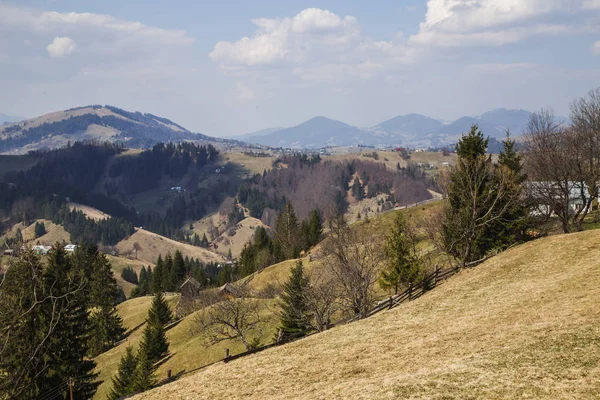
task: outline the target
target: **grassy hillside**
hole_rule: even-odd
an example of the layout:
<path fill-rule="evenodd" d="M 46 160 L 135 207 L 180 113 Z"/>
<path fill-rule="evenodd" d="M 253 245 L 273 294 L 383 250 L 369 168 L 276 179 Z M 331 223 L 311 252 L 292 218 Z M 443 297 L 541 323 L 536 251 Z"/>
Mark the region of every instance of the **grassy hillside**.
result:
<path fill-rule="evenodd" d="M 222 256 L 199 247 L 179 242 L 142 229 L 137 229 L 135 233 L 126 239 L 120 242 L 116 246 L 120 253 L 132 252 L 133 244 L 137 242 L 141 245 L 141 250 L 138 251 L 138 259 L 147 264 L 154 264 L 159 254 L 166 255 L 169 251 L 172 255 L 176 250 L 180 250 L 184 257 L 187 256 L 195 258 L 199 258 L 201 262 L 220 261 L 225 261 Z"/>
<path fill-rule="evenodd" d="M 29 225 L 25 227 L 20 223 L 13 225 L 11 229 L 4 233 L 4 235 L 0 236 L 0 241 L 1 243 L 3 238 L 14 238 L 18 228 L 20 229 L 25 242 L 35 246 L 38 242 L 43 245 L 52 245 L 57 242 L 70 242 L 70 234 L 64 230 L 62 226 L 55 224 L 48 220 L 40 219 L 35 221 L 34 221 Z M 47 233 L 39 238 L 35 238 L 35 226 L 36 222 L 43 222 Z"/>
<path fill-rule="evenodd" d="M 170 349 L 171 357 L 158 368 L 157 375 L 159 379 L 164 379 L 169 369 L 175 374 L 197 368 L 221 359 L 224 357 L 226 347 L 230 349 L 231 354 L 236 354 L 243 351 L 243 345 L 237 341 L 225 341 L 209 347 L 204 346 L 202 334 L 194 331 L 194 313 L 167 331 L 167 337 L 170 343 Z M 120 345 L 96 357 L 97 369 L 100 373 L 99 379 L 104 381 L 100 386 L 94 399 L 105 399 L 112 386 L 111 378 L 117 370 L 120 359 L 129 345 L 136 347 L 140 341 L 144 326 L 140 326 Z M 147 296 L 126 301 L 118 306 L 118 312 L 122 317 L 128 330 L 133 329 L 144 322 L 153 297 Z M 278 320 L 271 310 L 274 305 L 274 300 L 261 300 L 264 307 L 261 312 L 265 322 L 262 326 L 261 342 L 266 343 L 272 340 Z M 179 299 L 179 296 L 172 296 L 168 298 L 170 306 L 174 307 Z"/>
<path fill-rule="evenodd" d="M 571 398 L 598 398 L 600 394 L 600 347 L 598 343 L 600 332 L 600 268 L 595 260 L 600 258 L 600 230 L 546 238 L 511 249 L 472 270 L 463 271 L 441 286 L 415 301 L 378 314 L 368 319 L 344 326 L 277 348 L 272 349 L 225 364 L 217 364 L 195 374 L 138 396 L 145 399 L 227 398 L 232 399 L 293 398 L 400 398 L 423 399 L 529 398 L 544 399 Z"/>

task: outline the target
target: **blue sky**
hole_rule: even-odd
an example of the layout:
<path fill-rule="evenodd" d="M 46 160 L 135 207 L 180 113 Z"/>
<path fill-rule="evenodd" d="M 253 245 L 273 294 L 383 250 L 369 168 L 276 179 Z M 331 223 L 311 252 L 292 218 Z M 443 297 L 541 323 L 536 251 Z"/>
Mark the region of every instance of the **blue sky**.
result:
<path fill-rule="evenodd" d="M 114 1 L 62 0 L 0 1 L 0 75 L 2 79 L 0 113 L 30 117 L 85 104 L 109 104 L 168 117 L 190 129 L 212 135 L 240 134 L 274 126 L 291 126 L 319 114 L 360 126 L 370 126 L 396 115 L 414 112 L 449 120 L 465 115 L 476 115 L 497 107 L 536 109 L 552 106 L 558 114 L 567 115 L 570 102 L 600 84 L 600 0 L 500 0 L 358 1 L 152 1 L 128 0 Z"/>

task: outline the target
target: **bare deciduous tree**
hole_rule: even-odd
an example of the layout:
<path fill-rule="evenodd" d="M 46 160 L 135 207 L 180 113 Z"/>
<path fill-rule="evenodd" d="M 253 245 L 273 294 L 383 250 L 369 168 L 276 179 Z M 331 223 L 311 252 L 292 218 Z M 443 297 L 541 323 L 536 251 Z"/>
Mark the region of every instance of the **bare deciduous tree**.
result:
<path fill-rule="evenodd" d="M 374 302 L 374 295 L 373 291 L 374 285 L 378 278 L 382 265 L 383 258 L 382 254 L 381 243 L 363 231 L 354 230 L 349 227 L 342 216 L 338 216 L 331 219 L 329 224 L 330 236 L 323 245 L 323 251 L 329 265 L 331 273 L 339 287 L 339 298 L 343 308 L 351 311 L 360 318 L 365 318 Z"/>
<path fill-rule="evenodd" d="M 312 329 L 321 332 L 327 329 L 331 323 L 332 316 L 339 309 L 338 300 L 338 289 L 335 281 L 333 277 L 325 271 L 320 271 L 310 275 L 306 296 L 306 302 L 310 317 L 308 321 Z"/>
<path fill-rule="evenodd" d="M 260 314 L 262 308 L 260 300 L 249 297 L 249 288 L 244 285 L 235 286 L 235 291 L 237 295 L 235 299 L 228 298 L 202 309 L 195 318 L 196 328 L 195 332 L 204 334 L 204 342 L 207 347 L 226 340 L 239 340 L 244 346 L 246 350 L 250 350 L 253 345 L 251 339 L 252 335 L 255 339 L 261 335 L 260 326 L 262 322 Z"/>
<path fill-rule="evenodd" d="M 135 252 L 135 257 L 137 260 L 138 256 L 138 251 L 142 250 L 142 246 L 137 242 L 134 242 L 132 247 Z"/>

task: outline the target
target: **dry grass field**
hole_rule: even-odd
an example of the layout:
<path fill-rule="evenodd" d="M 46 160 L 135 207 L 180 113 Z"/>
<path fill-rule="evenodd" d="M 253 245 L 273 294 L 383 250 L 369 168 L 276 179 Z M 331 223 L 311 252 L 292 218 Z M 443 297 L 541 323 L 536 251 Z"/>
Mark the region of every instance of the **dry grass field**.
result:
<path fill-rule="evenodd" d="M 332 329 L 296 342 L 236 360 L 227 364 L 219 363 L 188 377 L 137 396 L 141 399 L 287 399 L 291 398 L 340 399 L 350 398 L 359 399 L 594 399 L 600 397 L 600 306 L 600 263 L 600 230 L 567 235 L 555 236 L 528 243 L 504 252 L 474 269 L 462 271 L 440 287 L 413 301 L 365 320 Z"/>
<path fill-rule="evenodd" d="M 32 245 L 39 243 L 43 245 L 47 245 L 51 246 L 57 242 L 70 242 L 70 234 L 64 230 L 62 226 L 55 224 L 48 220 L 40 219 L 35 221 L 31 224 L 25 227 L 20 223 L 16 224 L 2 236 L 1 235 L 0 239 L 9 237 L 14 238 L 18 228 L 20 229 L 25 242 Z M 43 222 L 47 233 L 39 238 L 35 238 L 35 226 L 36 222 Z"/>
<path fill-rule="evenodd" d="M 229 161 L 239 165 L 251 175 L 261 173 L 265 170 L 270 170 L 272 167 L 272 163 L 277 157 L 255 157 L 249 156 L 240 152 L 231 152 L 229 153 L 225 153 L 224 156 L 225 161 Z"/>
<path fill-rule="evenodd" d="M 128 282 L 121 278 L 121 273 L 126 266 L 132 267 L 139 276 L 142 267 L 151 265 L 140 260 L 130 259 L 122 257 L 118 257 L 110 255 L 106 255 L 111 264 L 114 275 L 118 285 L 122 288 L 127 298 L 129 298 L 133 289 L 137 286 Z"/>
<path fill-rule="evenodd" d="M 98 221 L 98 220 L 107 219 L 111 218 L 111 216 L 95 208 L 88 206 L 76 203 L 70 202 L 72 203 L 68 203 L 70 210 L 75 210 L 83 212 L 88 218 Z"/>
<path fill-rule="evenodd" d="M 117 244 L 117 248 L 121 254 L 133 251 L 133 244 L 137 242 L 141 245 L 141 250 L 138 251 L 138 259 L 147 264 L 154 264 L 160 253 L 164 257 L 169 251 L 172 255 L 176 250 L 180 250 L 184 257 L 187 256 L 200 259 L 201 262 L 205 262 L 216 261 L 214 262 L 224 261 L 224 258 L 220 255 L 202 248 L 179 242 L 142 229 L 137 229 L 134 234 Z"/>
<path fill-rule="evenodd" d="M 165 379 L 168 370 L 172 370 L 173 374 L 191 370 L 222 359 L 225 354 L 225 349 L 229 348 L 232 355 L 243 351 L 243 345 L 237 341 L 226 341 L 205 348 L 202 334 L 194 331 L 194 313 L 167 331 L 167 337 L 170 343 L 170 357 L 158 368 L 157 375 L 158 379 Z M 112 387 L 111 378 L 117 370 L 120 359 L 129 345 L 136 347 L 140 341 L 144 326 L 141 326 L 131 334 L 125 342 L 95 358 L 100 375 L 99 379 L 104 381 L 100 386 L 94 398 L 104 400 Z M 151 304 L 152 297 L 146 296 L 126 301 L 118 306 L 119 315 L 121 315 L 128 330 L 133 329 L 144 322 Z M 278 320 L 272 311 L 275 305 L 273 300 L 260 300 L 263 306 L 261 313 L 264 323 L 261 327 L 262 332 L 260 339 L 262 343 L 268 343 L 272 340 Z M 171 296 L 167 298 L 172 308 L 177 304 L 180 296 Z"/>

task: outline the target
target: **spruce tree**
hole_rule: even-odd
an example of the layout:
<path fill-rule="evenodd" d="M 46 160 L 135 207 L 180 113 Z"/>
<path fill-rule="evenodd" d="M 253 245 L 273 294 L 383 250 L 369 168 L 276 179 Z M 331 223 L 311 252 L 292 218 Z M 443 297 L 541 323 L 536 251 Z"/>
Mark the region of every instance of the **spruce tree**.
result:
<path fill-rule="evenodd" d="M 317 209 L 313 209 L 310 215 L 309 224 L 309 243 L 311 247 L 319 243 L 322 237 L 323 233 L 323 224 L 321 215 Z"/>
<path fill-rule="evenodd" d="M 159 255 L 153 272 L 152 287 L 152 292 L 155 293 L 163 291 L 165 281 L 167 274 L 163 260 L 161 255 Z"/>
<path fill-rule="evenodd" d="M 46 322 L 51 320 L 51 315 L 46 314 L 47 309 L 40 304 L 36 304 L 37 297 L 44 292 L 43 266 L 39 256 L 30 250 L 25 250 L 15 261 L 11 262 L 5 275 L 3 285 L 0 291 L 0 327 L 9 328 L 0 330 L 0 340 L 2 344 L 2 350 L 0 354 L 0 378 L 0 398 L 8 398 L 17 400 L 34 398 L 53 387 L 44 374 L 47 346 L 41 345 L 48 327 Z"/>
<path fill-rule="evenodd" d="M 171 312 L 162 292 L 157 292 L 154 296 L 151 308 L 150 308 L 146 322 L 146 327 L 143 333 L 142 343 L 141 348 L 151 362 L 153 363 L 159 360 L 163 357 L 168 354 L 169 344 L 166 337 L 165 330 L 165 325 L 172 320 Z"/>
<path fill-rule="evenodd" d="M 286 202 L 284 210 L 277 218 L 274 235 L 274 239 L 278 246 L 284 259 L 298 258 L 300 251 L 300 239 L 298 222 L 292 205 L 290 202 Z"/>
<path fill-rule="evenodd" d="M 113 386 L 108 396 L 108 400 L 116 400 L 126 396 L 134 392 L 134 381 L 137 365 L 137 359 L 132 347 L 128 346 L 126 349 L 126 353 L 121 357 L 117 374 L 112 379 L 112 384 Z"/>
<path fill-rule="evenodd" d="M 174 255 L 173 260 L 173 264 L 170 275 L 170 291 L 176 291 L 179 289 L 179 285 L 182 283 L 185 278 L 186 271 L 185 264 L 182 254 L 178 249 Z"/>
<path fill-rule="evenodd" d="M 151 389 L 156 384 L 155 367 L 154 363 L 148 356 L 144 341 L 142 342 L 137 354 L 137 362 L 135 371 L 133 375 L 132 388 L 134 392 L 142 392 Z"/>
<path fill-rule="evenodd" d="M 95 308 L 90 317 L 90 322 L 92 329 L 92 334 L 90 338 L 90 356 L 93 357 L 109 349 L 121 338 L 125 331 L 123 326 L 121 317 L 117 313 L 115 305 L 119 294 L 119 288 L 113 275 L 111 264 L 104 254 L 96 252 L 92 262 L 92 275 L 90 299 L 90 305 Z"/>
<path fill-rule="evenodd" d="M 292 335 L 306 332 L 309 330 L 308 315 L 308 307 L 306 297 L 309 283 L 309 279 L 305 276 L 302 261 L 298 261 L 290 270 L 290 276 L 288 280 L 283 286 L 283 292 L 281 296 L 283 301 L 280 327 L 284 339 L 288 338 Z"/>
<path fill-rule="evenodd" d="M 77 398 L 92 398 L 100 382 L 95 382 L 98 374 L 94 372 L 95 362 L 87 358 L 89 342 L 91 335 L 89 321 L 88 301 L 83 290 L 86 283 L 85 275 L 73 266 L 70 257 L 61 244 L 57 242 L 49 255 L 44 277 L 45 295 L 56 300 L 46 302 L 45 306 L 49 315 L 57 309 L 62 311 L 54 326 L 54 334 L 48 337 L 48 349 L 46 363 L 48 378 L 58 385 L 72 377 L 77 377 L 77 383 L 73 390 Z M 53 325 L 52 320 L 47 323 Z"/>
<path fill-rule="evenodd" d="M 408 224 L 402 212 L 397 212 L 392 229 L 389 235 L 386 239 L 385 252 L 388 259 L 388 266 L 381 272 L 380 285 L 386 289 L 393 289 L 396 295 L 400 284 L 405 284 L 414 283 L 418 277 L 420 270 L 420 258 L 416 252 L 414 240 L 410 235 L 408 231 Z"/>

